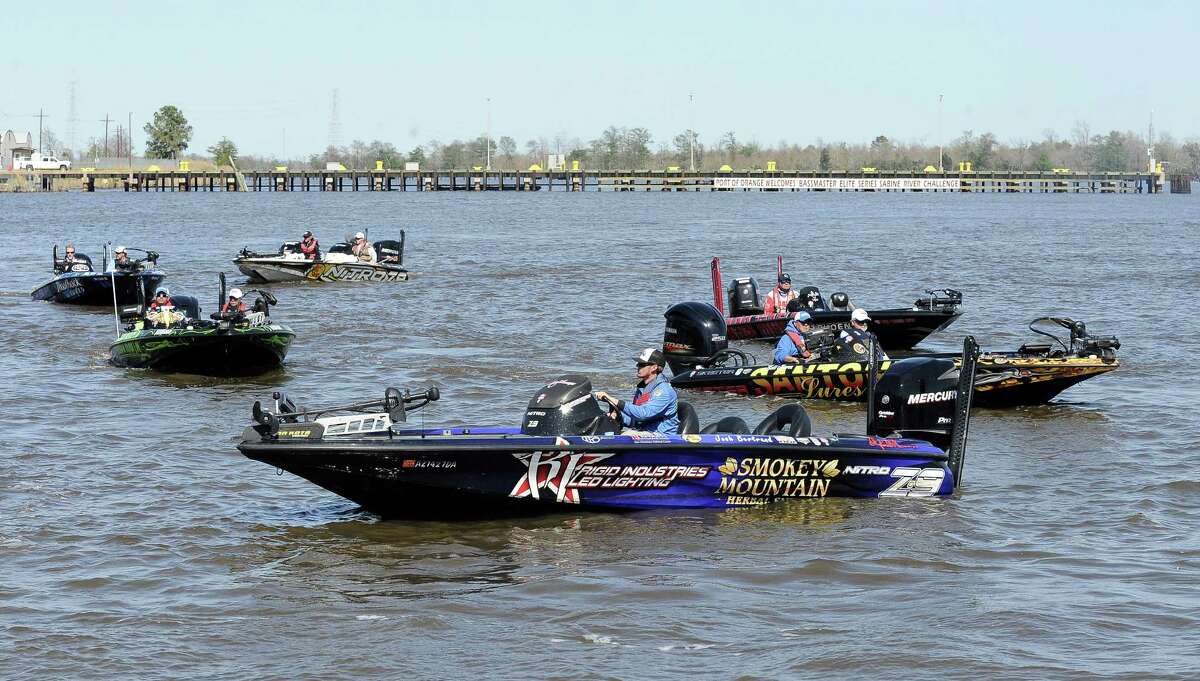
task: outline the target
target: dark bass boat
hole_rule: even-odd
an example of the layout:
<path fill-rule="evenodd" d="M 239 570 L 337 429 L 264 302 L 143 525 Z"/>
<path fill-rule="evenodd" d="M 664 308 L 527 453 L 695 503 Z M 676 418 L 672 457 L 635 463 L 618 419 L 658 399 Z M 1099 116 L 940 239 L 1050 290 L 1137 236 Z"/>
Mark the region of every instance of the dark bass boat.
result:
<path fill-rule="evenodd" d="M 172 296 L 173 306 L 151 313 L 141 314 L 120 333 L 110 348 L 110 362 L 118 367 L 144 368 L 160 371 L 216 376 L 252 376 L 280 368 L 295 334 L 289 327 L 270 321 L 269 311 L 278 301 L 269 292 L 251 289 L 246 294 L 257 294 L 256 300 L 246 313 L 222 316 L 215 312 L 212 319 L 201 319 L 199 302 L 192 296 Z M 225 298 L 222 277 L 221 300 Z M 143 308 L 135 308 L 131 311 L 140 314 Z"/>
<path fill-rule="evenodd" d="M 408 281 L 410 274 L 403 266 L 405 232 L 401 230 L 399 240 L 383 240 L 372 243 L 378 260 L 373 263 L 363 262 L 351 252 L 352 244 L 344 242 L 335 244 L 328 253 L 315 260 L 310 260 L 300 251 L 300 241 L 285 242 L 276 253 L 261 254 L 244 248 L 233 262 L 252 282 L 285 282 L 308 281 L 337 282 L 353 281 L 358 282 L 393 282 Z"/>
<path fill-rule="evenodd" d="M 102 271 L 95 271 L 90 257 L 78 253 L 73 263 L 60 258 L 55 244 L 53 252 L 53 278 L 30 292 L 32 299 L 68 304 L 98 306 L 111 306 L 115 304 L 119 306 L 135 304 L 141 299 L 149 297 L 166 276 L 164 272 L 157 268 L 158 252 L 139 249 L 126 249 L 143 253 L 146 258 L 132 261 L 125 269 L 114 268 L 108 272 L 109 257 L 106 244 Z"/>
<path fill-rule="evenodd" d="M 405 414 L 439 398 L 436 387 L 414 395 L 388 388 L 383 399 L 335 407 L 304 409 L 277 392 L 274 411 L 265 411 L 257 401 L 238 448 L 244 455 L 297 475 L 383 516 L 479 514 L 501 512 L 538 513 L 573 507 L 613 510 L 744 507 L 788 499 L 834 496 L 861 497 L 926 497 L 951 494 L 961 484 L 977 346 L 966 340 L 960 370 L 954 361 L 940 357 L 899 360 L 873 389 L 874 397 L 865 435 L 812 436 L 804 408 L 794 401 L 772 414 L 751 431 L 739 417 L 726 417 L 701 429 L 695 410 L 680 401 L 680 435 L 623 432 L 594 399 L 588 377 L 568 374 L 546 384 L 530 399 L 520 428 L 466 426 L 408 429 Z"/>
<path fill-rule="evenodd" d="M 837 291 L 827 301 L 816 286 L 801 287 L 797 291 L 800 297 L 790 304 L 787 312 L 765 314 L 756 278 L 748 277 L 734 279 L 727 291 L 723 289 L 719 258 L 712 258 L 711 267 L 714 306 L 726 315 L 725 299 L 728 298 L 728 316 L 726 320 L 729 340 L 768 340 L 774 342 L 781 336 L 791 314 L 800 310 L 807 310 L 812 316 L 812 328 L 838 330 L 848 328 L 854 305 L 846 293 Z M 946 328 L 960 316 L 961 292 L 953 289 L 925 290 L 927 296 L 916 300 L 911 307 L 868 310 L 871 320 L 868 327 L 877 337 L 885 350 L 909 350 L 930 335 Z M 782 274 L 782 257 L 777 257 L 777 273 Z"/>
<path fill-rule="evenodd" d="M 710 392 L 727 392 L 751 396 L 771 395 L 861 402 L 866 399 L 870 357 L 870 349 L 843 347 L 831 331 L 815 332 L 809 339 L 809 347 L 818 358 L 801 364 L 756 365 L 748 354 L 728 348 L 723 332 L 724 318 L 710 304 L 693 302 L 673 306 L 667 313 L 663 352 L 674 374 L 671 381 L 674 388 Z M 1121 343 L 1114 337 L 1089 336 L 1084 323 L 1066 318 L 1043 317 L 1031 322 L 1030 330 L 1050 338 L 1052 342 L 1026 343 L 1014 352 L 985 352 L 980 355 L 974 386 L 976 406 L 1003 407 L 1045 403 L 1078 382 L 1116 369 L 1120 365 L 1115 353 Z M 879 360 L 876 370 L 883 376 L 890 371 L 895 361 Z M 1068 332 L 1065 339 L 1046 328 Z M 946 354 L 922 354 L 929 357 L 953 357 Z"/>

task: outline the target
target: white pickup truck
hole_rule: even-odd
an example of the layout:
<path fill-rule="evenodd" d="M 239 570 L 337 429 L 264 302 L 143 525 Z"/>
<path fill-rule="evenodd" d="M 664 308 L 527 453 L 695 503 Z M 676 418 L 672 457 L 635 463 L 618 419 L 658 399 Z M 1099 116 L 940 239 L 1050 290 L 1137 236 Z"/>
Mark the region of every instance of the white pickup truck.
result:
<path fill-rule="evenodd" d="M 13 156 L 13 166 L 15 169 L 34 170 L 69 170 L 71 167 L 71 161 L 65 159 L 61 160 L 55 156 L 49 155 L 38 154 L 31 156 Z"/>

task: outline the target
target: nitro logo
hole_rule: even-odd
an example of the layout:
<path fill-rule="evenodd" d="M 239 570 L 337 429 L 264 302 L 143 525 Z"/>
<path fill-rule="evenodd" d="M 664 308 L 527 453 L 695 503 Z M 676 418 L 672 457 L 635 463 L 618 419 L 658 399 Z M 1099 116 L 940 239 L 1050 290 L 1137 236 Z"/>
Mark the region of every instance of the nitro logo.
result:
<path fill-rule="evenodd" d="M 509 496 L 515 498 L 529 498 L 541 500 L 540 490 L 548 490 L 559 503 L 579 504 L 579 492 L 571 486 L 580 466 L 596 463 L 614 456 L 614 454 L 591 454 L 566 452 L 558 453 L 536 452 L 525 454 L 512 454 L 527 466 L 526 472 L 511 491 Z"/>
<path fill-rule="evenodd" d="M 947 401 L 955 398 L 957 394 L 956 389 L 936 392 L 915 394 L 909 396 L 907 403 L 909 405 Z"/>

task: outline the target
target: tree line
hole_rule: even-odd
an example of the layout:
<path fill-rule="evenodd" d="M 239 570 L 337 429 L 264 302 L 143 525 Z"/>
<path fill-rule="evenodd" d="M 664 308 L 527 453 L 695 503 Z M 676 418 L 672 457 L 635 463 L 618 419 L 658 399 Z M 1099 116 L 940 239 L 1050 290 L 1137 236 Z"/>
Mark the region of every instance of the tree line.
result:
<path fill-rule="evenodd" d="M 523 170 L 533 166 L 544 167 L 550 154 L 561 155 L 569 169 L 575 161 L 585 170 L 694 170 L 706 172 L 722 170 L 765 170 L 773 160 L 778 170 L 849 171 L 871 168 L 880 171 L 919 173 L 930 167 L 956 171 L 960 162 L 969 162 L 975 171 L 1049 171 L 1058 168 L 1089 172 L 1145 170 L 1147 161 L 1147 136 L 1131 131 L 1094 134 L 1088 124 L 1080 121 L 1066 137 L 1046 128 L 1039 139 L 999 140 L 994 133 L 968 130 L 941 146 L 927 141 L 905 142 L 880 133 L 869 142 L 826 141 L 819 139 L 805 145 L 780 141 L 769 146 L 740 136 L 736 131 L 725 131 L 706 142 L 698 132 L 688 129 L 659 140 L 646 128 L 609 126 L 591 140 L 563 135 L 530 139 L 520 146 L 512 136 L 486 136 L 446 141 L 434 139 L 404 151 L 388 141 L 356 141 L 301 158 L 284 159 L 265 155 L 239 155 L 235 142 L 227 136 L 207 149 L 208 156 L 192 153 L 189 158 L 210 158 L 219 166 L 235 160 L 242 169 L 268 169 L 279 165 L 295 169 L 322 169 L 332 161 L 354 169 L 370 169 L 380 160 L 386 168 L 402 168 L 406 162 L 417 162 L 422 169 L 464 170 L 489 166 L 495 170 Z M 156 158 L 182 158 L 192 139 L 192 127 L 177 106 L 162 106 L 143 129 L 147 136 L 145 156 Z M 1155 160 L 1170 163 L 1170 171 L 1200 175 L 1200 138 L 1193 137 L 1181 142 L 1165 131 L 1154 138 Z M 128 133 L 118 126 L 103 155 L 120 156 L 132 154 Z M 92 139 L 82 158 L 100 157 L 99 140 Z M 42 145 L 54 150 L 57 140 L 52 131 L 43 132 L 52 143 Z"/>

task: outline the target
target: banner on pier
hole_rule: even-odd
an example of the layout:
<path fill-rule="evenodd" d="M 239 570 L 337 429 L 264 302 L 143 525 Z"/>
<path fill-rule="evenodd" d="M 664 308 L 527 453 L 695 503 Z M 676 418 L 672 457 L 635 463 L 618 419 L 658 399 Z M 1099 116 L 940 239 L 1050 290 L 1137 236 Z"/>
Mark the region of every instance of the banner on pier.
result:
<path fill-rule="evenodd" d="M 892 177 L 882 178 L 766 178 L 744 177 L 715 177 L 714 182 L 714 189 L 752 189 L 807 190 L 947 190 L 957 191 L 962 187 L 959 178 L 930 178 L 912 177 L 906 178 Z"/>

